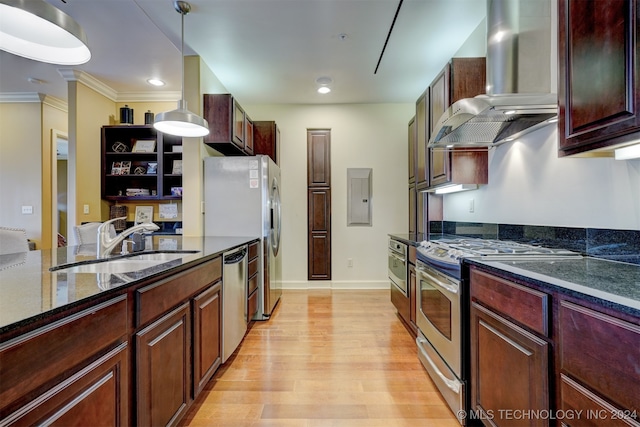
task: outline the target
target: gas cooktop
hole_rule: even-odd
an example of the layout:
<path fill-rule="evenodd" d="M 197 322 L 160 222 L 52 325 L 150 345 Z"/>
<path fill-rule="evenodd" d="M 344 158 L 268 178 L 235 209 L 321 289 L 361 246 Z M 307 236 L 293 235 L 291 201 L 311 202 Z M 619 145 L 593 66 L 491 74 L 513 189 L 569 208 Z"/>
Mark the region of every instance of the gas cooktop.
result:
<path fill-rule="evenodd" d="M 463 258 L 478 257 L 498 259 L 547 259 L 554 258 L 559 259 L 581 257 L 579 253 L 557 248 L 550 248 L 504 240 L 469 238 L 456 238 L 452 239 L 442 239 L 430 241 L 423 241 L 417 249 L 417 256 L 419 260 L 449 274 L 459 277 L 460 264 Z"/>

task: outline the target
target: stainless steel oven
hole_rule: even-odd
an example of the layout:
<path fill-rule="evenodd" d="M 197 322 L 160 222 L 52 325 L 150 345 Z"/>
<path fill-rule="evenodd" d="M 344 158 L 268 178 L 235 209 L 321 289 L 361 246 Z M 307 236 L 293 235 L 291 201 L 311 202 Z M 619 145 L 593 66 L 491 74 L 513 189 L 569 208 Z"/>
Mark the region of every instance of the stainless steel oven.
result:
<path fill-rule="evenodd" d="M 396 287 L 405 297 L 408 297 L 407 286 L 407 245 L 396 240 L 389 239 L 388 252 L 388 276 L 392 286 Z"/>
<path fill-rule="evenodd" d="M 458 416 L 458 411 L 466 408 L 465 400 L 466 396 L 465 384 L 462 380 L 462 349 L 461 326 L 462 322 L 461 303 L 461 290 L 460 281 L 437 271 L 419 260 L 416 263 L 417 323 L 419 330 L 416 340 L 420 360 L 453 412 Z M 461 424 L 463 419 L 459 417 Z"/>

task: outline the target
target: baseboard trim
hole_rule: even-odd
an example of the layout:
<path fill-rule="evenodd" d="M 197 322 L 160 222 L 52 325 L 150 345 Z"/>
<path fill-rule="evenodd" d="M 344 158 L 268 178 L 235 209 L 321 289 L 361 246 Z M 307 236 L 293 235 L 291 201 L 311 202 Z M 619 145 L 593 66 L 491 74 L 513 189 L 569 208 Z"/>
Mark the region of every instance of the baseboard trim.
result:
<path fill-rule="evenodd" d="M 353 289 L 378 290 L 389 289 L 390 285 L 388 281 L 282 281 L 282 289 L 290 289 L 294 290 L 307 289 L 343 289 L 348 290 Z"/>

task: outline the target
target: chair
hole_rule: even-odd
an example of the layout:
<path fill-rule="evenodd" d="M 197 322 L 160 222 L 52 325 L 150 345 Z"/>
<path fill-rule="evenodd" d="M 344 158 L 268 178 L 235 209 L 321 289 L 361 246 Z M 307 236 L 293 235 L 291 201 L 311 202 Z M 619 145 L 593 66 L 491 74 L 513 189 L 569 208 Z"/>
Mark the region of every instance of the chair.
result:
<path fill-rule="evenodd" d="M 28 241 L 25 229 L 21 229 L 4 227 L 0 227 L 0 255 L 27 252 L 29 251 Z"/>
<path fill-rule="evenodd" d="M 97 243 L 97 233 L 98 227 L 103 223 L 99 222 L 90 222 L 78 226 L 74 226 L 74 230 L 78 245 L 95 244 Z M 117 234 L 114 227 L 111 223 L 110 230 L 110 236 L 113 237 Z"/>

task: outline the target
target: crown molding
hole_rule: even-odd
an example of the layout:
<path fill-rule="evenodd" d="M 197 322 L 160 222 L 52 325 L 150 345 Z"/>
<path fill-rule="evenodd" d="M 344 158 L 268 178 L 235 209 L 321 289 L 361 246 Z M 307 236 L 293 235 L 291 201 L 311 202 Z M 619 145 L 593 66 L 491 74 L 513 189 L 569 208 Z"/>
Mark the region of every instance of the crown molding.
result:
<path fill-rule="evenodd" d="M 87 73 L 81 70 L 69 69 L 57 69 L 58 73 L 67 81 L 77 81 L 94 90 L 109 99 L 115 102 L 117 101 L 117 92 L 109 86 Z"/>
<path fill-rule="evenodd" d="M 157 91 L 149 91 L 147 92 L 119 92 L 117 95 L 117 102 L 169 102 L 173 101 L 178 102 L 181 98 L 181 91 L 165 91 L 161 92 Z"/>
<path fill-rule="evenodd" d="M 54 108 L 56 108 L 64 112 L 68 113 L 68 104 L 66 101 L 56 97 L 49 95 L 44 95 L 42 98 L 42 102 Z"/>
<path fill-rule="evenodd" d="M 37 92 L 0 92 L 0 103 L 25 103 L 34 102 L 39 103 L 43 101 L 45 95 L 41 94 Z"/>

